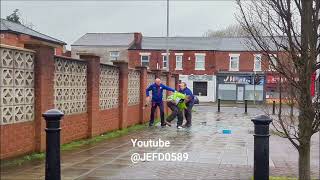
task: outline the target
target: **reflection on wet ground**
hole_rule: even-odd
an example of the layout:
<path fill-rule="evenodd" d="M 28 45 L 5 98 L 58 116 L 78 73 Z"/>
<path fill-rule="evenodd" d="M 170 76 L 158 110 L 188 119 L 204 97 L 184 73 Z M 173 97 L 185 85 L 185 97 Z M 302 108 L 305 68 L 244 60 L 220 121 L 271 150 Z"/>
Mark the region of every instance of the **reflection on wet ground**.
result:
<path fill-rule="evenodd" d="M 62 179 L 176 179 L 250 179 L 253 171 L 253 125 L 250 118 L 263 113 L 259 109 L 253 108 L 248 109 L 248 115 L 244 114 L 242 108 L 224 107 L 222 113 L 216 113 L 216 107 L 208 106 L 196 106 L 193 115 L 193 126 L 188 129 L 182 129 L 178 130 L 174 127 L 170 127 L 162 128 L 158 127 L 150 128 L 121 137 L 103 142 L 92 146 L 87 146 L 80 149 L 69 152 L 62 153 Z M 272 175 L 279 176 L 296 176 L 298 164 L 297 152 L 289 142 L 288 140 L 280 138 L 276 136 L 270 136 L 270 171 Z M 18 167 L 1 170 L 2 179 L 44 179 L 44 161 L 39 162 L 34 162 Z M 134 153 L 153 153 L 151 152 L 164 153 L 188 153 L 188 160 L 179 162 L 151 161 L 139 162 L 135 164 L 131 162 L 131 155 Z M 132 147 L 131 139 L 148 140 L 158 140 L 159 138 L 170 141 L 170 147 L 164 148 L 146 148 Z M 319 137 L 317 133 L 312 139 L 311 162 L 312 172 L 314 177 L 318 177 L 319 163 Z M 231 130 L 231 134 L 223 134 L 222 129 L 227 129 Z"/>

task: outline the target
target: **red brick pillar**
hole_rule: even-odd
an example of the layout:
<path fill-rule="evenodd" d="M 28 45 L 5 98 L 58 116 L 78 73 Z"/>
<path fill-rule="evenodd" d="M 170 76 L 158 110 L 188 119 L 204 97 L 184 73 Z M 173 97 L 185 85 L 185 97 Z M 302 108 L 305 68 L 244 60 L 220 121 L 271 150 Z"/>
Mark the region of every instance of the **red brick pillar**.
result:
<path fill-rule="evenodd" d="M 140 115 L 140 122 L 141 124 L 145 122 L 145 120 L 146 110 L 144 106 L 145 104 L 146 95 L 145 91 L 147 87 L 147 67 L 141 66 L 135 68 L 140 69 Z"/>
<path fill-rule="evenodd" d="M 99 117 L 99 90 L 100 70 L 100 57 L 93 55 L 80 55 L 80 59 L 83 59 L 87 61 L 87 103 L 88 123 L 88 137 L 92 137 L 99 134 L 99 123 L 97 123 L 97 121 Z"/>
<path fill-rule="evenodd" d="M 119 110 L 120 116 L 119 129 L 123 129 L 127 127 L 127 120 L 128 114 L 127 116 L 128 108 L 128 73 L 129 71 L 128 66 L 128 62 L 124 61 L 121 61 L 117 60 L 119 61 L 114 61 L 113 63 L 118 66 L 120 71 L 119 72 Z"/>
<path fill-rule="evenodd" d="M 30 45 L 25 47 L 36 51 L 35 58 L 34 66 L 35 86 L 34 85 L 35 91 L 35 122 L 34 120 L 35 126 L 35 151 L 44 151 L 46 146 L 45 131 L 45 121 L 42 117 L 42 113 L 43 113 L 50 109 L 54 108 L 54 69 L 55 71 L 54 62 L 54 48 L 47 46 L 37 46 L 35 45 L 33 46 Z"/>
<path fill-rule="evenodd" d="M 179 74 L 173 74 L 173 75 L 175 79 L 175 86 L 178 91 L 179 89 Z"/>

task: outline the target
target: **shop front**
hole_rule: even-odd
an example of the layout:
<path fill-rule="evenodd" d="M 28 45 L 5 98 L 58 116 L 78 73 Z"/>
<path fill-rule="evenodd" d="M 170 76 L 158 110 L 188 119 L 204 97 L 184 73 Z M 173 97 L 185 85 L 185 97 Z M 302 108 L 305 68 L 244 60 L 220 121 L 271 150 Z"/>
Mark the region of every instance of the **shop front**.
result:
<path fill-rule="evenodd" d="M 264 74 L 260 73 L 255 74 L 251 72 L 247 73 L 218 73 L 217 76 L 217 99 L 225 100 L 230 101 L 234 101 L 241 102 L 245 100 L 262 102 L 263 100 L 264 102 L 264 78 L 265 80 Z"/>
<path fill-rule="evenodd" d="M 179 79 L 183 82 L 185 82 L 189 88 L 193 91 L 193 94 L 197 96 L 200 102 L 214 102 L 215 100 L 215 87 L 216 77 L 213 75 L 205 75 L 207 74 L 201 75 L 194 75 L 190 74 L 192 75 L 179 75 Z"/>
<path fill-rule="evenodd" d="M 281 97 L 283 102 L 286 102 L 288 98 L 289 100 L 290 98 L 290 90 L 292 90 L 292 88 L 288 88 L 288 86 L 289 86 L 287 81 L 285 78 L 281 78 L 280 75 L 279 75 L 275 73 L 267 73 L 266 75 L 265 94 L 266 97 L 265 98 L 267 103 L 272 103 L 273 101 L 278 102 L 279 102 L 280 98 L 280 89 L 281 91 Z M 311 83 L 310 88 L 311 96 L 314 97 L 316 93 L 316 73 L 313 73 L 311 77 Z M 298 78 L 296 78 L 296 81 L 298 81 Z M 280 87 L 281 85 L 281 89 Z"/>

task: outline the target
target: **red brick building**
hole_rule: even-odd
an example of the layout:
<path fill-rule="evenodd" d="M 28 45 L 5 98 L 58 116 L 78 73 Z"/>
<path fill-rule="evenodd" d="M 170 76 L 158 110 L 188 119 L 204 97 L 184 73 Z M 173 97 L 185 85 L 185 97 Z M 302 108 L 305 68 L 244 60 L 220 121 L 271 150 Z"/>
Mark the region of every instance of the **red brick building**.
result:
<path fill-rule="evenodd" d="M 64 47 L 66 43 L 62 41 L 41 33 L 34 30 L 21 24 L 16 23 L 3 19 L 1 19 L 0 24 L 1 22 L 0 31 L 0 43 L 3 44 L 16 47 L 25 48 L 29 45 L 41 45 L 53 47 L 55 48 L 55 54 L 58 55 L 63 55 L 64 53 Z"/>
<path fill-rule="evenodd" d="M 244 38 L 219 38 L 197 37 L 172 37 L 168 39 L 169 57 L 169 65 L 166 59 L 166 39 L 162 37 L 142 37 L 141 49 L 129 49 L 129 66 L 133 67 L 143 65 L 147 66 L 151 69 L 159 69 L 168 70 L 168 64 L 170 72 L 180 73 L 180 80 L 185 81 L 195 94 L 199 96 L 200 101 L 214 101 L 219 98 L 223 100 L 233 100 L 237 101 L 250 100 L 262 101 L 265 99 L 264 84 L 264 72 L 269 69 L 264 56 L 259 52 L 253 52 L 246 46 Z"/>

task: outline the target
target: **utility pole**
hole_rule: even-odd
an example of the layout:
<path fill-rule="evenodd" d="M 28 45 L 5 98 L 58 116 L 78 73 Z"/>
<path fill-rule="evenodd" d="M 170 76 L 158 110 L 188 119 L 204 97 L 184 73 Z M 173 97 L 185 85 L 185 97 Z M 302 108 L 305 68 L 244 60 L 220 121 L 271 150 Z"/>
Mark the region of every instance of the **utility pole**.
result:
<path fill-rule="evenodd" d="M 253 82 L 254 88 L 254 100 L 253 101 L 255 106 L 256 102 L 256 85 L 255 87 L 256 81 L 255 83 L 256 77 L 256 71 L 254 70 Z"/>
<path fill-rule="evenodd" d="M 169 55 L 169 47 L 168 43 L 169 39 L 169 0 L 167 0 L 167 26 L 166 41 L 166 52 L 167 66 L 167 70 L 170 71 L 170 70 L 169 66 L 170 68 Z"/>

